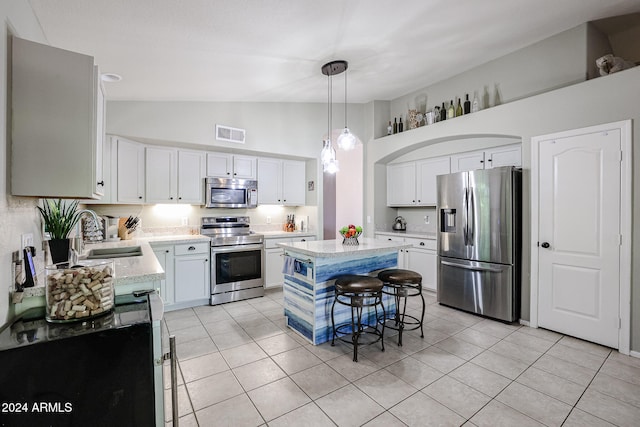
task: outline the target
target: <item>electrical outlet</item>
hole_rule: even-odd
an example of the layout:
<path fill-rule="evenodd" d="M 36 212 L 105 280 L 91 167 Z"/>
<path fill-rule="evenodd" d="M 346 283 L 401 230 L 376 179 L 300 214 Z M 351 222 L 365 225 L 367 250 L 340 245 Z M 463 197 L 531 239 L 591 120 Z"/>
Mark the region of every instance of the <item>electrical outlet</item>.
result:
<path fill-rule="evenodd" d="M 21 235 L 21 238 L 22 248 L 24 248 L 28 246 L 34 246 L 34 238 L 33 233 L 26 233 Z"/>
<path fill-rule="evenodd" d="M 424 223 L 426 224 L 430 224 L 430 219 L 429 215 L 425 215 L 424 218 Z"/>
<path fill-rule="evenodd" d="M 181 217 L 181 225 L 183 226 L 187 226 L 188 224 L 188 217 Z"/>
<path fill-rule="evenodd" d="M 271 224 L 271 217 L 269 216 L 266 217 L 266 222 L 267 224 Z"/>

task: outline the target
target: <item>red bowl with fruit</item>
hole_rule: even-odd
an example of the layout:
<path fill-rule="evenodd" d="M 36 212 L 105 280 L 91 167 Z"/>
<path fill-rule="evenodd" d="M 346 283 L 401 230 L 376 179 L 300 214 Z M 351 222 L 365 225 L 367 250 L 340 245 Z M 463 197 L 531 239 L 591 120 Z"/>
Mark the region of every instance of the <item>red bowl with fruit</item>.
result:
<path fill-rule="evenodd" d="M 357 245 L 359 243 L 357 239 L 361 235 L 363 230 L 361 226 L 356 226 L 352 224 L 347 225 L 349 226 L 345 226 L 338 230 L 341 235 L 342 235 L 343 239 L 343 244 L 353 244 Z"/>

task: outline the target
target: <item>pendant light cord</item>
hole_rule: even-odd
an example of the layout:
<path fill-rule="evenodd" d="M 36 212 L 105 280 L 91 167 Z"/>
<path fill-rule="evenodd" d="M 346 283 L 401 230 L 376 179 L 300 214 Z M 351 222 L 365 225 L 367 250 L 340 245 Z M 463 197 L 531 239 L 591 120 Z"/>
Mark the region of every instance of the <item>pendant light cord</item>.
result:
<path fill-rule="evenodd" d="M 345 68 L 345 87 L 344 106 L 345 123 L 344 127 L 347 128 L 347 71 Z"/>

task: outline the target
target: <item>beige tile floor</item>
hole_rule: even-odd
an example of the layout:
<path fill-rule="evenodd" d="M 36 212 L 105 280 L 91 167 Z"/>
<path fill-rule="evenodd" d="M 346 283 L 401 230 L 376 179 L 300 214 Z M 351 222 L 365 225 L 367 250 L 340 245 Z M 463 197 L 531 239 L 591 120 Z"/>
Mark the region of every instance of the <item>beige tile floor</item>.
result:
<path fill-rule="evenodd" d="M 206 306 L 165 313 L 164 333 L 176 335 L 179 371 L 178 404 L 180 426 L 405 426 L 612 426 L 640 426 L 640 360 L 621 355 L 617 351 L 546 330 L 492 321 L 438 305 L 433 294 L 427 294 L 424 339 L 417 331 L 405 333 L 403 347 L 397 347 L 397 336 L 385 335 L 386 350 L 382 353 L 378 345 L 361 348 L 358 363 L 352 362 L 351 347 L 344 345 L 311 345 L 284 325 L 282 291 L 268 291 L 265 297 L 212 307 Z M 167 425 L 171 425 L 171 398 L 168 389 L 165 394 Z M 165 385 L 170 386 L 169 367 L 165 365 Z M 418 303 L 414 297 L 409 305 L 416 315 Z"/>

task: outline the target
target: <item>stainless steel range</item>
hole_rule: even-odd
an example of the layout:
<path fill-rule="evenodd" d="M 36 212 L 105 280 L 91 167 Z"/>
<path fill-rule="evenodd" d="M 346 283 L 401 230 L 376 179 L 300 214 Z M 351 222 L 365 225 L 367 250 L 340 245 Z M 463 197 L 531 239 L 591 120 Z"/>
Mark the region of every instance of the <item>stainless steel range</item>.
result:
<path fill-rule="evenodd" d="M 237 217 L 202 217 L 201 222 L 201 235 L 211 236 L 211 295 L 210 304 L 214 305 L 256 297 L 264 296 L 264 271 L 265 257 L 263 236 L 250 232 L 250 219 L 246 215 Z"/>

